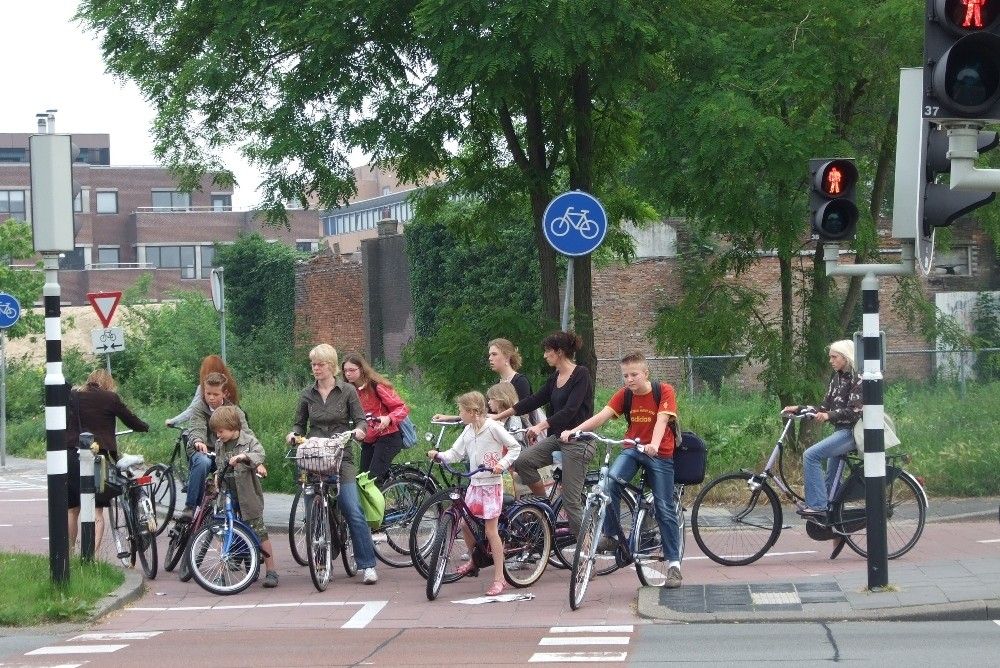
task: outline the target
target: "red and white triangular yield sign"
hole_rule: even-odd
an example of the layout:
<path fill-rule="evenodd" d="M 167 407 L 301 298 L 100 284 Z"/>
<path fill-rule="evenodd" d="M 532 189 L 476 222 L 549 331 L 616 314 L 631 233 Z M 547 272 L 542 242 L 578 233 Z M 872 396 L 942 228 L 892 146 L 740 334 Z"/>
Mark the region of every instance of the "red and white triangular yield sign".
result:
<path fill-rule="evenodd" d="M 121 299 L 122 295 L 121 291 L 109 292 L 87 293 L 87 297 L 92 305 L 104 328 L 108 328 L 117 307 Z"/>

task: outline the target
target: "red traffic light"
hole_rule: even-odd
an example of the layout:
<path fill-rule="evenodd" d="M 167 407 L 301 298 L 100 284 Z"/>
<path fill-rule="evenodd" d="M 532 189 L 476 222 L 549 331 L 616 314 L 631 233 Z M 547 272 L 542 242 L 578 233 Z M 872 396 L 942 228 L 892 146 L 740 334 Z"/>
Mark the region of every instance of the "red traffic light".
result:
<path fill-rule="evenodd" d="M 858 171 L 853 159 L 810 159 L 811 186 L 810 203 L 811 224 L 813 232 L 821 241 L 835 241 L 848 239 L 854 236 L 859 214 L 855 200 Z"/>
<path fill-rule="evenodd" d="M 828 198 L 835 199 L 840 198 L 853 191 L 858 178 L 857 168 L 853 162 L 848 160 L 833 160 L 824 163 L 815 173 L 814 187 Z"/>
<path fill-rule="evenodd" d="M 1000 16 L 1000 2 L 996 0 L 936 0 L 937 10 L 938 15 L 944 17 L 948 28 L 957 34 L 967 34 L 991 28 Z"/>

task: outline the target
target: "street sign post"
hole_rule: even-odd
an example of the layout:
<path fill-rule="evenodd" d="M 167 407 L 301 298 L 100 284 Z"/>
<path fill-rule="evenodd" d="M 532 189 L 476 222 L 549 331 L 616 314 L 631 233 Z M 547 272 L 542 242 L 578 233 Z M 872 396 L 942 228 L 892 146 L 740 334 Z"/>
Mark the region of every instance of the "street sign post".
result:
<path fill-rule="evenodd" d="M 110 323 L 122 296 L 122 291 L 87 293 L 87 297 L 101 322 L 104 328 L 110 327 Z"/>
<path fill-rule="evenodd" d="M 577 190 L 563 193 L 555 197 L 547 206 L 542 221 L 544 236 L 553 249 L 568 257 L 566 283 L 561 319 L 561 327 L 564 332 L 568 329 L 569 317 L 569 305 L 572 299 L 574 271 L 574 258 L 590 254 L 600 246 L 607 232 L 608 224 L 607 215 L 600 201 L 588 193 Z"/>
<path fill-rule="evenodd" d="M 5 356 L 6 330 L 14 326 L 18 321 L 21 315 L 21 307 L 19 302 L 14 296 L 0 291 L 0 467 L 6 466 L 6 360 Z"/>

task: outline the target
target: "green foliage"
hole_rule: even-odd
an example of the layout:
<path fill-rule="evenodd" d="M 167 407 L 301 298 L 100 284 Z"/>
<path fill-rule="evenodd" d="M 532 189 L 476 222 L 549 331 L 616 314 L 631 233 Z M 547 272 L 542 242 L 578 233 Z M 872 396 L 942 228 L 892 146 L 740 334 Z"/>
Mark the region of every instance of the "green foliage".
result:
<path fill-rule="evenodd" d="M 7 392 L 6 403 L 6 412 L 8 420 L 15 422 L 40 416 L 44 413 L 45 389 L 44 383 L 45 373 L 44 363 L 34 362 L 26 358 L 8 360 L 6 383 Z M 72 386 L 83 382 L 96 365 L 93 361 L 85 357 L 79 350 L 71 348 L 63 351 L 62 356 L 63 372 L 66 383 Z"/>
<path fill-rule="evenodd" d="M 982 347 L 991 348 L 1000 348 L 1000 299 L 988 293 L 979 293 L 972 312 L 973 330 Z M 977 379 L 981 381 L 993 381 L 1000 380 L 1000 352 L 996 351 L 978 352 L 974 366 Z"/>
<path fill-rule="evenodd" d="M 40 270 L 41 262 L 36 265 L 37 269 L 13 268 L 8 266 L 15 260 L 34 257 L 31 227 L 28 223 L 14 219 L 9 219 L 0 223 L 0 291 L 8 293 L 17 299 L 21 306 L 21 315 L 16 325 L 7 330 L 7 336 L 13 339 L 43 330 L 43 315 L 32 311 L 32 306 L 41 298 L 44 281 L 44 273 Z"/>
<path fill-rule="evenodd" d="M 221 246 L 217 248 L 216 263 L 224 267 L 227 328 L 231 363 L 241 379 L 285 379 L 295 360 L 294 322 L 295 284 L 294 265 L 300 254 L 284 244 L 270 244 L 259 234 L 241 235 L 234 244 Z"/>
<path fill-rule="evenodd" d="M 119 587 L 124 580 L 123 572 L 100 560 L 85 564 L 79 557 L 71 558 L 69 583 L 65 586 L 58 586 L 53 583 L 49 574 L 48 556 L 6 552 L 1 552 L 0 557 L 0 589 L 5 593 L 0 599 L 0 626 L 29 626 L 45 623 L 84 620 L 96 603 Z"/>

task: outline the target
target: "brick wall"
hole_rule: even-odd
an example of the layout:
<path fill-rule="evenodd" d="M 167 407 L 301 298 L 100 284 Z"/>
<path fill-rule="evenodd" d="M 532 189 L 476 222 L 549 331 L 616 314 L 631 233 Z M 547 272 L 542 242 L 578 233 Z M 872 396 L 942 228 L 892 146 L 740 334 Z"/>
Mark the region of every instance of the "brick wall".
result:
<path fill-rule="evenodd" d="M 327 253 L 323 253 L 314 257 L 307 263 L 296 267 L 295 288 L 295 328 L 299 344 L 309 346 L 321 343 L 329 343 L 340 351 L 359 351 L 367 355 L 366 324 L 364 301 L 364 276 L 361 264 Z"/>

